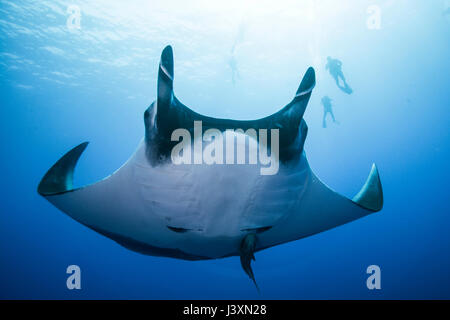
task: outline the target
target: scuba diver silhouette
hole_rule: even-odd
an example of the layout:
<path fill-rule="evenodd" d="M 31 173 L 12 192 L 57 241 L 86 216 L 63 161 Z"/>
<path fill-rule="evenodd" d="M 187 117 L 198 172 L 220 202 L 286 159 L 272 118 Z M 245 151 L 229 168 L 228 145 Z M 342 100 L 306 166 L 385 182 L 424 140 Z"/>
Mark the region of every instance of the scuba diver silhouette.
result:
<path fill-rule="evenodd" d="M 324 96 L 321 100 L 322 104 L 324 108 L 323 121 L 323 128 L 325 128 L 327 127 L 326 122 L 326 117 L 328 113 L 330 114 L 334 123 L 338 124 L 340 123 L 336 121 L 335 118 L 334 114 L 332 110 L 331 100 L 328 96 Z"/>
<path fill-rule="evenodd" d="M 237 61 L 234 54 L 234 50 L 232 50 L 231 56 L 228 62 L 232 72 L 232 80 L 233 86 L 236 82 L 236 79 L 240 79 L 241 78 L 237 66 Z"/>
<path fill-rule="evenodd" d="M 353 91 L 350 87 L 346 81 L 345 77 L 342 70 L 342 63 L 340 60 L 331 58 L 329 55 L 327 58 L 326 70 L 328 70 L 331 76 L 334 78 L 339 89 L 348 94 L 351 94 Z M 342 86 L 339 82 L 339 78 L 342 80 L 343 84 Z"/>
<path fill-rule="evenodd" d="M 246 28 L 246 24 L 242 20 L 238 28 L 237 33 L 232 46 L 230 53 L 230 57 L 228 61 L 228 64 L 231 70 L 232 74 L 231 74 L 233 86 L 236 82 L 236 79 L 241 79 L 240 73 L 239 73 L 237 61 L 235 53 L 236 49 L 241 42 L 243 41 Z"/>

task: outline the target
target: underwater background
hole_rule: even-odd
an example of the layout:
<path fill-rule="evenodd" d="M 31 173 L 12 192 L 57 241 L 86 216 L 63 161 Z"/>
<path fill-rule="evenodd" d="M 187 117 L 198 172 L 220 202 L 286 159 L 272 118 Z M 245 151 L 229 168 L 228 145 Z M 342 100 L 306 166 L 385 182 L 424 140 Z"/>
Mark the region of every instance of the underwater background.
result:
<path fill-rule="evenodd" d="M 450 194 L 449 189 L 450 1 L 389 0 L 181 1 L 81 1 L 0 1 L 0 200 L 0 298 L 13 299 L 382 299 L 450 298 Z M 83 141 L 91 141 L 75 172 L 75 184 L 79 186 L 99 180 L 119 168 L 134 151 L 144 133 L 143 113 L 156 97 L 157 70 L 161 51 L 168 44 L 173 45 L 175 58 L 175 92 L 181 101 L 201 114 L 236 119 L 255 119 L 272 114 L 291 101 L 307 68 L 313 65 L 317 75 L 317 83 L 305 114 L 309 130 L 305 148 L 311 168 L 329 187 L 350 198 L 358 192 L 368 175 L 373 161 L 378 166 L 384 191 L 384 207 L 382 211 L 317 235 L 257 252 L 253 269 L 262 293 L 259 293 L 242 270 L 238 257 L 196 262 L 146 256 L 130 251 L 74 221 L 37 194 L 37 185 L 47 170 L 66 152 Z M 339 89 L 325 67 L 328 56 L 339 59 L 353 94 L 348 94 Z M 81 290 L 68 290 L 66 268 L 73 263 L 81 268 Z M 381 290 L 368 290 L 366 268 L 373 264 L 381 267 Z M 326 95 L 330 97 L 337 124 L 327 118 L 327 128 L 323 127 L 321 98 Z"/>

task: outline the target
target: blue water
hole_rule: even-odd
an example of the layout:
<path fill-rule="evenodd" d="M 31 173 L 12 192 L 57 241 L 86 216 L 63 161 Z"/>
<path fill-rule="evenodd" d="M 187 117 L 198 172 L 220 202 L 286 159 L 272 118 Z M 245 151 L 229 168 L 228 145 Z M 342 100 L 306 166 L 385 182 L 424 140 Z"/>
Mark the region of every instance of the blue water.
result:
<path fill-rule="evenodd" d="M 450 212 L 448 184 L 449 179 L 450 19 L 447 1 L 368 1 L 364 0 L 284 1 L 132 1 L 21 1 L 0 1 L 0 133 L 1 137 L 0 180 L 0 298 L 38 298 L 253 299 L 348 298 L 365 299 L 450 298 Z M 317 71 L 317 84 L 305 115 L 309 128 L 305 148 L 311 168 L 327 185 L 351 198 L 364 183 L 373 161 L 378 165 L 384 190 L 385 206 L 381 212 L 311 237 L 258 252 L 253 268 L 261 290 L 260 295 L 241 269 L 238 257 L 196 262 L 145 256 L 130 251 L 70 219 L 37 194 L 36 188 L 45 171 L 66 151 L 84 141 L 92 142 L 80 161 L 75 177 L 77 186 L 94 182 L 112 173 L 131 155 L 144 133 L 143 112 L 155 98 L 159 55 L 166 44 L 173 45 L 175 57 L 175 92 L 180 100 L 198 112 L 217 117 L 253 119 L 272 114 L 291 100 L 306 69 L 312 65 Z M 339 90 L 325 68 L 327 55 L 340 59 L 347 79 L 354 92 L 350 96 Z M 66 285 L 66 267 L 73 263 L 82 269 L 82 290 L 67 290 Z M 328 120 L 328 127 L 323 129 L 321 97 L 330 96 L 339 125 Z M 366 268 L 373 264 L 381 267 L 381 290 L 368 290 Z M 377 4 L 380 14 L 379 29 L 368 29 L 368 6 Z M 229 63 L 232 45 L 240 76 L 233 85 Z M 81 18 L 79 28 L 66 10 L 71 5 L 79 6 Z"/>

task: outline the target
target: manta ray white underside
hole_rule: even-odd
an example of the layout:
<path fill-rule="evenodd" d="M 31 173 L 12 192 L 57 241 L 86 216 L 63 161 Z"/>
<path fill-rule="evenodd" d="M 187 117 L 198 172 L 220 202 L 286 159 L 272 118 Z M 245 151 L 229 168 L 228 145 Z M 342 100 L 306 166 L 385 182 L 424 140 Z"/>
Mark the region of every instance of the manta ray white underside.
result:
<path fill-rule="evenodd" d="M 77 162 L 88 143 L 83 143 L 69 151 L 46 173 L 38 187 L 38 192 L 59 209 L 80 223 L 114 240 L 125 247 L 144 254 L 192 260 L 212 259 L 230 256 L 240 256 L 242 266 L 251 279 L 255 281 L 250 264 L 255 252 L 276 245 L 306 237 L 341 225 L 380 210 L 383 204 L 382 189 L 377 169 L 374 164 L 365 184 L 359 193 L 351 200 L 340 195 L 329 188 L 316 177 L 309 167 L 303 148 L 307 130 L 303 115 L 315 84 L 315 74 L 312 68 L 308 69 L 293 100 L 289 104 L 273 115 L 258 120 L 246 121 L 210 118 L 196 113 L 182 104 L 173 93 L 173 50 L 169 45 L 163 51 L 159 68 L 157 100 L 144 113 L 145 137 L 132 157 L 119 169 L 110 176 L 94 184 L 79 188 L 73 188 L 73 172 Z M 279 172 L 274 175 L 261 175 L 259 165 L 226 165 L 188 164 L 176 165 L 171 161 L 170 152 L 174 145 L 170 135 L 177 127 L 193 131 L 194 121 L 202 121 L 204 128 L 231 129 L 279 129 Z"/>

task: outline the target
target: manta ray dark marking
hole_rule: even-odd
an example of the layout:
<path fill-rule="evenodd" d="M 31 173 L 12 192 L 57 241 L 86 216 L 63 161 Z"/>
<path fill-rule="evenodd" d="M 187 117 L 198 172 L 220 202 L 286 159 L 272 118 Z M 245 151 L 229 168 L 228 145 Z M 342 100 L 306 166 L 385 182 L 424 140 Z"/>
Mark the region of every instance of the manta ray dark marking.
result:
<path fill-rule="evenodd" d="M 307 133 L 307 127 L 303 115 L 315 85 L 315 73 L 313 68 L 308 69 L 292 101 L 273 115 L 257 120 L 241 120 L 219 119 L 200 115 L 182 104 L 175 96 L 173 90 L 174 69 L 172 48 L 168 46 L 163 50 L 158 75 L 157 98 L 144 113 L 145 137 L 129 160 L 113 174 L 97 183 L 79 188 L 73 187 L 73 173 L 79 158 L 87 146 L 87 141 L 72 149 L 50 168 L 38 186 L 38 192 L 56 207 L 77 221 L 131 250 L 149 255 L 192 260 L 214 259 L 239 255 L 243 269 L 256 284 L 251 265 L 255 252 L 277 245 L 307 237 L 352 221 L 382 209 L 383 197 L 381 184 L 377 168 L 373 165 L 367 180 L 359 193 L 351 200 L 333 191 L 320 181 L 310 169 L 303 148 Z M 203 129 L 215 128 L 221 131 L 229 129 L 269 129 L 279 129 L 279 172 L 274 175 L 261 175 L 257 165 L 175 165 L 171 160 L 171 151 L 177 142 L 171 140 L 171 134 L 177 127 L 193 132 L 194 121 L 202 121 Z M 243 132 L 235 135 L 247 135 Z"/>

